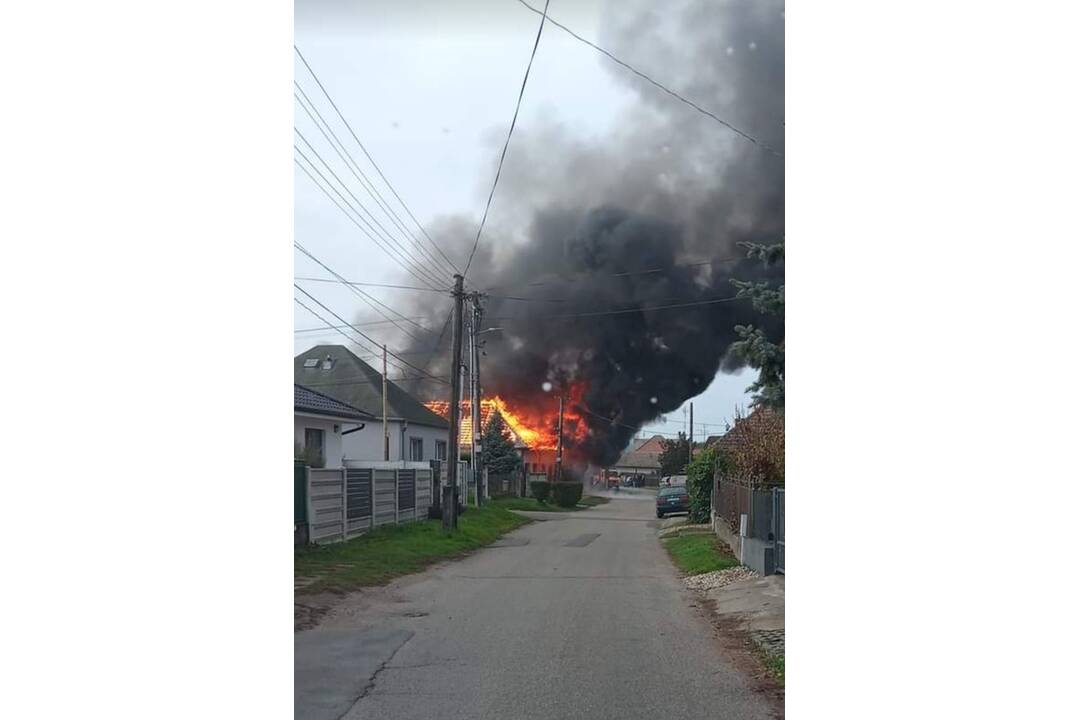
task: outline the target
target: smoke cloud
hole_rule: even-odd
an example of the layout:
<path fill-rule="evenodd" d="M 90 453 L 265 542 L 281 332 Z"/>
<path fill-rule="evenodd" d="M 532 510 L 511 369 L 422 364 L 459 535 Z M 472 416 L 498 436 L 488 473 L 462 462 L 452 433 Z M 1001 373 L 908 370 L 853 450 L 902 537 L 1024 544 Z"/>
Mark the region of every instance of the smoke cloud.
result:
<path fill-rule="evenodd" d="M 730 352 L 737 324 L 755 324 L 782 338 L 783 319 L 760 317 L 746 300 L 660 310 L 646 308 L 734 297 L 731 279 L 782 278 L 782 269 L 765 272 L 737 243 L 776 243 L 784 237 L 784 161 L 612 63 L 611 74 L 637 94 L 638 101 L 605 139 L 583 140 L 554 123 L 518 125 L 488 223 L 467 280 L 469 287 L 486 291 L 484 326 L 504 329 L 487 334 L 482 379 L 485 392 L 530 407 L 555 407 L 557 394 L 574 386 L 584 391 L 573 403 L 588 428 L 570 450 L 581 460 L 601 465 L 613 463 L 639 427 L 703 391 L 718 371 L 736 371 L 742 362 Z M 668 3 L 618 3 L 606 14 L 598 44 L 782 153 L 784 106 L 783 3 L 745 0 L 723 3 L 700 1 Z M 430 231 L 453 258 L 467 257 L 475 232 L 475 218 L 442 218 Z M 419 382 L 414 391 L 434 397 L 445 395 L 445 386 Z M 447 376 L 447 351 L 438 351 L 430 368 Z M 493 147 L 501 144 L 503 129 L 493 133 Z M 431 326 L 442 327 L 442 315 L 429 318 Z M 637 309 L 616 314 L 588 314 L 621 309 Z M 440 346 L 450 344 L 447 330 Z"/>

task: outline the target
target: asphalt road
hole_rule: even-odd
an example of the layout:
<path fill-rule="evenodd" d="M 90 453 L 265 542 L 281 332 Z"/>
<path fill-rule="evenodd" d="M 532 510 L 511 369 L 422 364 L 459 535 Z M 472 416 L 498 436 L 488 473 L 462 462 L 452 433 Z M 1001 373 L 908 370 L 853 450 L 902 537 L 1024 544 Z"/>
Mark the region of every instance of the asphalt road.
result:
<path fill-rule="evenodd" d="M 766 699 L 754 693 L 725 657 L 705 620 L 697 614 L 657 539 L 652 496 L 623 494 L 607 505 L 530 524 L 467 559 L 438 567 L 378 590 L 355 594 L 316 628 L 296 635 L 295 717 L 309 719 L 499 718 L 598 718 L 763 719 L 771 716 Z"/>

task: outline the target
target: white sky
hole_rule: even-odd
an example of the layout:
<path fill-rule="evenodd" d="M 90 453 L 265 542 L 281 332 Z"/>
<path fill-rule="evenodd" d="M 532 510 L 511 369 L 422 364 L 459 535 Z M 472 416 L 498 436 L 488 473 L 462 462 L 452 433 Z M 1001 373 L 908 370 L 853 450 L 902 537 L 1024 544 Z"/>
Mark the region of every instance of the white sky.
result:
<path fill-rule="evenodd" d="M 478 222 L 487 196 L 540 18 L 513 0 L 477 0 L 460 4 L 431 1 L 348 3 L 311 0 L 296 3 L 295 41 L 364 145 L 425 228 L 439 215 L 464 213 Z M 602 135 L 636 97 L 614 74 L 627 72 L 557 28 L 548 26 L 544 31 L 530 76 L 518 122 L 519 130 L 540 118 L 555 120 L 583 138 Z M 295 173 L 295 240 L 348 280 L 418 284 L 352 223 L 298 168 Z M 695 436 L 720 432 L 736 407 L 749 404 L 744 390 L 756 373 L 747 370 L 736 376 L 720 375 L 695 401 Z M 300 282 L 305 289 L 349 322 L 382 320 L 362 300 L 339 284 Z M 551 15 L 584 37 L 597 41 L 603 2 L 552 2 Z M 298 58 L 294 76 L 368 175 L 376 177 Z M 364 201 L 360 187 L 299 105 L 295 104 L 295 126 Z M 345 343 L 342 335 L 328 329 L 324 332 L 295 334 L 294 352 L 298 354 L 318 343 Z M 303 277 L 327 277 L 327 273 L 297 251 L 294 274 Z M 379 325 L 361 329 L 393 347 L 401 340 L 393 326 Z M 392 307 L 409 291 L 366 287 L 369 294 Z M 650 428 L 668 433 L 683 429 L 684 413 L 677 411 Z M 294 328 L 318 328 L 324 324 L 297 305 Z M 449 307 L 449 297 L 425 293 L 436 307 Z M 513 163 L 513 141 L 506 162 Z M 498 213 L 498 191 L 491 212 Z M 619 12 L 618 3 L 605 11 Z M 653 71 L 663 80 L 662 69 Z"/>

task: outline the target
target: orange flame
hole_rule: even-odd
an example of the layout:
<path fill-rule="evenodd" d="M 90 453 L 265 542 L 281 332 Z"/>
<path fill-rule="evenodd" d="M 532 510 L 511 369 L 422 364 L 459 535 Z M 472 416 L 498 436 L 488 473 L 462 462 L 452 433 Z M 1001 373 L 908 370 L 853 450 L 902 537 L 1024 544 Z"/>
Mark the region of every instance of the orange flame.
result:
<path fill-rule="evenodd" d="M 558 444 L 558 400 L 554 396 L 542 408 L 520 407 L 511 408 L 505 400 L 497 395 L 481 400 L 481 427 L 486 427 L 493 412 L 498 412 L 515 440 L 534 450 L 555 450 Z M 571 440 L 582 440 L 588 435 L 588 429 L 580 415 L 572 409 L 573 403 L 579 402 L 584 388 L 573 386 L 564 405 L 563 420 L 564 430 L 563 434 L 564 444 Z M 472 444 L 472 429 L 471 406 L 468 401 L 461 401 L 462 414 L 460 432 L 460 445 L 467 446 Z M 427 408 L 445 418 L 449 416 L 450 403 L 445 401 L 432 401 L 424 403 Z"/>

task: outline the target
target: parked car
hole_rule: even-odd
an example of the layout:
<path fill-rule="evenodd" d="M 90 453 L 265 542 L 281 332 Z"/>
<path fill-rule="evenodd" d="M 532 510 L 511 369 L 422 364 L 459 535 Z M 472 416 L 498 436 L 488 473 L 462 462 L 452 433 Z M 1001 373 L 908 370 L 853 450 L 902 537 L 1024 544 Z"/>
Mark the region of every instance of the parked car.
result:
<path fill-rule="evenodd" d="M 663 518 L 666 514 L 677 513 L 689 513 L 689 496 L 685 485 L 663 487 L 658 491 L 656 501 L 656 517 Z"/>

